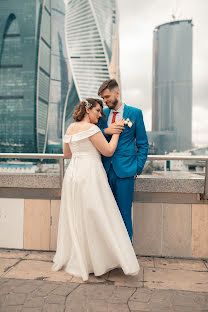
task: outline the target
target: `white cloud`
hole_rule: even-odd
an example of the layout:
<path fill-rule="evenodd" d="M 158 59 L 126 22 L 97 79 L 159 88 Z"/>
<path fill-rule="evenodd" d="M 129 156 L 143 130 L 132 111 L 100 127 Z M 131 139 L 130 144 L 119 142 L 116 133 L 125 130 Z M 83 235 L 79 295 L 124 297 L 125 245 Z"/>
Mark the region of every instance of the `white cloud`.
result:
<path fill-rule="evenodd" d="M 193 107 L 193 141 L 199 146 L 208 146 L 208 141 L 207 120 L 207 112 L 208 114 L 207 108 L 202 107 L 198 106 L 194 106 L 196 107 Z"/>

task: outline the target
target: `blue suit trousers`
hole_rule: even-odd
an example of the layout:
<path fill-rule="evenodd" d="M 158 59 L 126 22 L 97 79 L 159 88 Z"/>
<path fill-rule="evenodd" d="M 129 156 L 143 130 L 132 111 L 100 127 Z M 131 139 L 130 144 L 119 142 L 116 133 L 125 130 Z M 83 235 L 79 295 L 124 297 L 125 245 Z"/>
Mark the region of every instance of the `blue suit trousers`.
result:
<path fill-rule="evenodd" d="M 134 177 L 124 178 L 119 178 L 116 174 L 114 170 L 112 165 L 111 164 L 108 174 L 108 180 L 112 191 L 120 211 L 122 217 L 124 222 L 131 241 L 132 241 L 133 232 L 132 219 L 132 206 L 134 190 Z"/>

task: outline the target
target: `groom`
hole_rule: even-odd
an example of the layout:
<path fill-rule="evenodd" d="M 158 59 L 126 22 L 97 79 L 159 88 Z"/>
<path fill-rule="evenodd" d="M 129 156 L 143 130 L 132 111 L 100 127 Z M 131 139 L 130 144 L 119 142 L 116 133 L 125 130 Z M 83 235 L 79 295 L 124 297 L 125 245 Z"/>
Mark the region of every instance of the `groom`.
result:
<path fill-rule="evenodd" d="M 148 140 L 143 120 L 142 111 L 139 109 L 134 107 L 128 106 L 121 101 L 120 96 L 120 92 L 118 84 L 115 79 L 108 79 L 102 83 L 98 91 L 98 95 L 102 97 L 107 107 L 104 111 L 106 118 L 102 117 L 98 124 L 106 138 L 110 140 L 112 134 L 117 133 L 121 133 L 116 151 L 112 157 L 102 157 L 104 167 L 108 176 L 109 183 L 119 208 L 130 238 L 132 242 L 133 231 L 131 213 L 134 189 L 134 179 L 136 175 L 140 175 L 142 171 L 147 158 L 148 150 Z M 122 118 L 126 120 L 126 124 L 124 127 L 120 124 L 116 122 Z"/>

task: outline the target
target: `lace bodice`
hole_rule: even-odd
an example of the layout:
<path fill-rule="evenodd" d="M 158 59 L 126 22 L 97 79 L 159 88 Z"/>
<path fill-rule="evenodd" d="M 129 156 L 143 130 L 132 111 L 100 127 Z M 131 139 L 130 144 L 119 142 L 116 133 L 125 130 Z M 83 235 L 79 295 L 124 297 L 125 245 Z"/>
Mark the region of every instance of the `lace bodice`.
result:
<path fill-rule="evenodd" d="M 69 143 L 72 154 L 72 157 L 76 156 L 87 155 L 96 156 L 100 156 L 100 154 L 99 152 L 92 143 L 89 138 L 90 137 L 100 131 L 99 127 L 98 127 L 95 125 L 92 126 L 92 127 L 87 130 L 75 134 L 69 135 L 65 135 L 63 140 L 65 143 Z"/>

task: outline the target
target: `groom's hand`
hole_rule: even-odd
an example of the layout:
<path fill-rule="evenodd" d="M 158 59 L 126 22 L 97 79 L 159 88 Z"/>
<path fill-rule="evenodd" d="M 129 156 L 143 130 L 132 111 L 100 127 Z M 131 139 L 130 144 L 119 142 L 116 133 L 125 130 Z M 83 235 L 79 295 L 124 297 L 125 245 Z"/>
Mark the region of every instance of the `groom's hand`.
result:
<path fill-rule="evenodd" d="M 107 128 L 104 129 L 105 134 L 110 135 L 116 134 L 120 134 L 124 129 L 124 122 L 122 119 L 112 124 Z"/>

